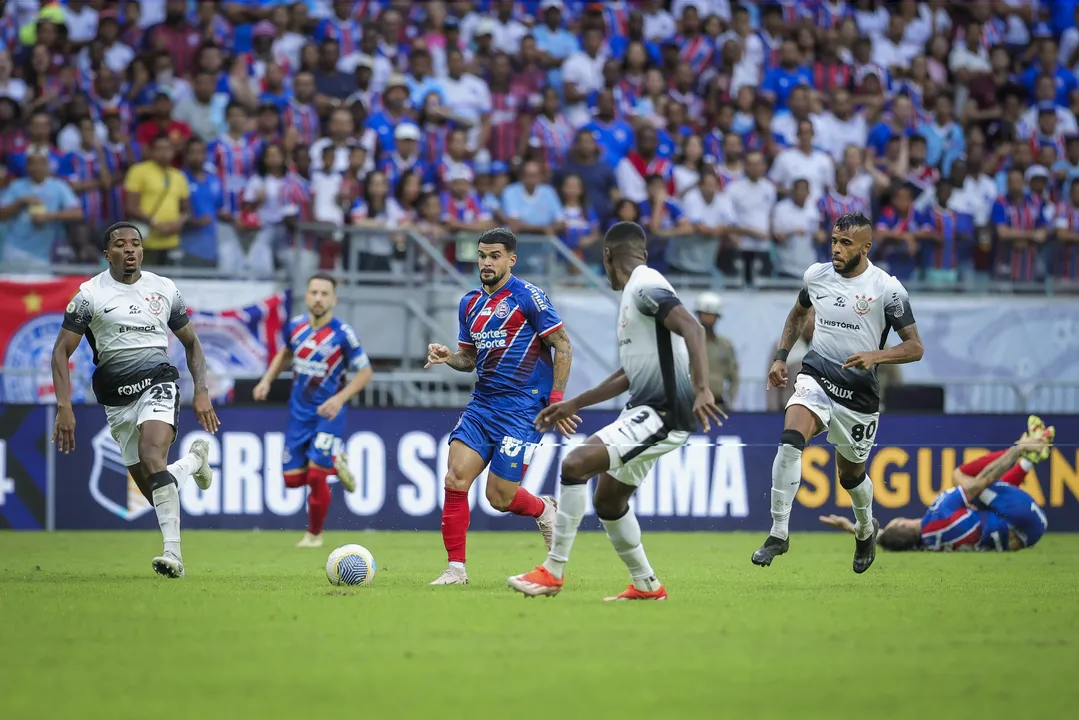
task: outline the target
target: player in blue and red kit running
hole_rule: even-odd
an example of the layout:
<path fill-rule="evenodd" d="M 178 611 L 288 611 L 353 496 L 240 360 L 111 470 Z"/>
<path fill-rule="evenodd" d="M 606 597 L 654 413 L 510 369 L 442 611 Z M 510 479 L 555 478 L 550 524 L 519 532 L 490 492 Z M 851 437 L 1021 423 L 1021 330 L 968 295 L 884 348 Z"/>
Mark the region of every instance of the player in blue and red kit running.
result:
<path fill-rule="evenodd" d="M 336 299 L 336 282 L 331 276 L 319 273 L 310 278 L 304 299 L 309 313 L 292 318 L 286 329 L 286 345 L 277 354 L 253 392 L 254 399 L 260 401 L 266 398 L 272 382 L 291 360 L 294 380 L 289 402 L 290 420 L 286 433 L 283 463 L 284 483 L 289 488 L 309 486 L 308 504 L 309 524 L 305 535 L 297 547 L 321 547 L 323 526 L 331 500 L 328 478 L 336 474 L 345 490 L 351 493 L 355 487 L 345 456 L 341 451 L 345 426 L 343 406 L 366 386 L 372 375 L 370 362 L 352 327 L 333 315 Z M 350 381 L 345 379 L 349 371 L 356 372 Z"/>
<path fill-rule="evenodd" d="M 1019 488 L 1033 464 L 1048 457 L 1049 448 L 1055 437 L 1055 429 L 1044 425 L 1037 416 L 1030 416 L 1028 430 L 1012 448 L 993 453 L 963 465 L 955 473 L 955 486 L 940 493 L 922 518 L 895 518 L 879 532 L 877 542 L 882 548 L 893 551 L 912 550 L 943 551 L 970 549 L 988 551 L 1015 551 L 1031 547 L 1039 541 L 1048 527 L 1044 513 L 1031 496 Z M 819 518 L 826 525 L 853 532 L 853 523 L 847 518 L 833 515 Z"/>
<path fill-rule="evenodd" d="M 540 409 L 562 400 L 572 361 L 572 348 L 561 319 L 542 290 L 510 274 L 516 260 L 516 237 L 507 229 L 497 228 L 484 232 L 477 241 L 481 286 L 467 293 L 460 302 L 458 350 L 454 352 L 442 344 L 429 345 L 427 368 L 441 363 L 461 372 L 477 371 L 478 379 L 473 396 L 450 436 L 444 507 L 441 528 L 450 566 L 431 585 L 460 585 L 468 582 L 465 566 L 466 537 L 470 519 L 468 490 L 489 463 L 490 467 L 485 493 L 492 506 L 501 511 L 535 518 L 549 549 L 557 509 L 553 497 L 536 497 L 520 485 L 534 450 L 543 435 L 533 425 Z M 575 432 L 577 417 L 559 424 L 559 430 L 567 436 Z"/>

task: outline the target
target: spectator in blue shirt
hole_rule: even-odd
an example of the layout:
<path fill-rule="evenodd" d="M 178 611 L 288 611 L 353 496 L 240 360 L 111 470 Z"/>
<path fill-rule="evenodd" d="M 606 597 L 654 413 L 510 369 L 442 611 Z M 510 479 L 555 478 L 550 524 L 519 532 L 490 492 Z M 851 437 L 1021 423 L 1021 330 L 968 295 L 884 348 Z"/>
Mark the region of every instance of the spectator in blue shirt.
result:
<path fill-rule="evenodd" d="M 396 73 L 389 77 L 382 96 L 383 104 L 382 110 L 370 116 L 367 121 L 367 126 L 375 131 L 378 136 L 379 147 L 383 153 L 392 153 L 396 148 L 394 133 L 396 126 L 410 118 L 404 104 L 409 96 L 408 82 L 404 76 Z"/>
<path fill-rule="evenodd" d="M 911 99 L 905 95 L 897 95 L 892 102 L 892 112 L 870 130 L 867 142 L 867 146 L 873 149 L 878 157 L 884 157 L 888 143 L 892 137 L 911 136 L 915 135 L 915 128 L 913 124 L 913 109 Z"/>
<path fill-rule="evenodd" d="M 599 92 L 596 103 L 597 111 L 592 121 L 586 124 L 582 129 L 590 132 L 602 152 L 602 160 L 612 168 L 629 153 L 634 143 L 634 133 L 631 125 L 627 121 L 617 119 L 615 115 L 615 104 L 613 90 L 607 88 Z"/>
<path fill-rule="evenodd" d="M 780 65 L 766 72 L 760 92 L 773 98 L 775 102 L 776 111 L 786 109 L 789 96 L 794 87 L 801 85 L 815 86 L 812 71 L 807 67 L 801 64 L 802 60 L 801 52 L 794 40 L 788 38 L 782 44 Z"/>
<path fill-rule="evenodd" d="M 409 75 L 407 79 L 409 94 L 409 99 L 412 106 L 417 108 L 422 107 L 428 94 L 434 93 L 438 95 L 440 101 L 445 102 L 441 84 L 431 73 L 432 63 L 429 51 L 424 48 L 418 48 L 412 51 L 409 66 Z"/>
<path fill-rule="evenodd" d="M 0 235 L 4 238 L 2 259 L 4 263 L 35 265 L 46 269 L 53 260 L 72 262 L 78 257 L 84 260 L 92 260 L 97 257 L 90 247 L 72 248 L 62 242 L 65 232 L 65 223 L 82 220 L 83 214 L 78 198 L 67 183 L 52 176 L 50 172 L 48 152 L 44 149 L 39 148 L 28 151 L 26 158 L 27 177 L 15 179 L 0 195 L 0 220 L 3 226 Z"/>
<path fill-rule="evenodd" d="M 918 130 L 921 135 L 925 137 L 927 145 L 926 163 L 933 167 L 940 166 L 943 176 L 949 176 L 951 165 L 956 159 L 964 155 L 966 146 L 962 126 L 955 121 L 953 114 L 953 98 L 944 92 L 936 97 L 933 121 L 922 123 Z"/>
<path fill-rule="evenodd" d="M 1072 135 L 1066 136 L 1065 145 L 1065 157 L 1058 160 L 1051 169 L 1056 180 L 1061 183 L 1064 197 L 1070 197 L 1071 186 L 1079 176 L 1079 135 Z"/>
<path fill-rule="evenodd" d="M 540 183 L 541 175 L 540 165 L 534 161 L 526 161 L 521 168 L 520 181 L 507 186 L 502 196 L 502 209 L 509 227 L 514 233 L 547 235 L 556 234 L 561 228 L 563 213 L 561 202 L 555 190 L 549 185 Z"/>
<path fill-rule="evenodd" d="M 561 74 L 560 69 L 563 61 L 571 54 L 580 50 L 579 40 L 562 25 L 562 3 L 558 0 L 545 0 L 540 3 L 538 19 L 542 18 L 542 24 L 536 23 L 531 32 L 540 53 L 540 61 L 548 70 L 548 83 L 561 88 Z"/>
<path fill-rule="evenodd" d="M 190 191 L 189 204 L 190 211 L 189 218 L 181 233 L 181 247 L 183 251 L 182 265 L 193 267 L 216 267 L 218 262 L 217 218 L 224 208 L 224 198 L 222 184 L 216 175 L 206 172 L 207 151 L 205 142 L 193 137 L 186 145 L 184 170 Z"/>
<path fill-rule="evenodd" d="M 1042 75 L 1049 75 L 1053 77 L 1057 88 L 1056 103 L 1063 107 L 1069 107 L 1071 103 L 1071 93 L 1079 87 L 1075 74 L 1071 70 L 1064 67 L 1059 63 L 1059 53 L 1056 41 L 1050 38 L 1040 40 L 1041 44 L 1037 61 L 1025 72 L 1020 77 L 1020 82 L 1033 98 L 1038 77 Z"/>

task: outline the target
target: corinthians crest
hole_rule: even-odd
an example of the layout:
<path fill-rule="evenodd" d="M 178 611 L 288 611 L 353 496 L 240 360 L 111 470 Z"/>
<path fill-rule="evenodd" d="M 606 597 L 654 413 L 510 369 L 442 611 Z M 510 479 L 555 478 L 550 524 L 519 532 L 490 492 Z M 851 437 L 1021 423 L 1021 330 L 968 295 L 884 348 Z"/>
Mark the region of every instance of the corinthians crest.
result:
<path fill-rule="evenodd" d="M 870 309 L 870 304 L 874 298 L 862 295 L 864 296 L 856 296 L 853 308 L 855 313 L 860 316 L 866 315 Z"/>
<path fill-rule="evenodd" d="M 144 299 L 148 302 L 147 309 L 150 314 L 156 317 L 159 316 L 164 309 L 165 305 L 165 301 L 164 297 L 157 293 L 153 293 Z"/>

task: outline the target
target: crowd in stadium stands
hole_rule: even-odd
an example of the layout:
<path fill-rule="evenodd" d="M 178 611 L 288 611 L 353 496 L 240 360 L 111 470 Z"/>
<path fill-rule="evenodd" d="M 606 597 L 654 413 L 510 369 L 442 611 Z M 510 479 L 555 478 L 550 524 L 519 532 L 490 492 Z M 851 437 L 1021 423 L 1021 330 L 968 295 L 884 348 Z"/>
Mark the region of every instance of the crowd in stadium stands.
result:
<path fill-rule="evenodd" d="M 861 211 L 872 217 L 877 231 L 871 258 L 900 278 L 946 283 L 993 278 L 1026 281 L 1079 279 L 1079 86 L 1076 0 L 846 0 L 656 0 L 588 2 L 581 0 L 211 0 L 0 0 L 0 118 L 2 257 L 7 262 L 98 261 L 100 228 L 122 218 L 143 224 L 148 263 L 217 267 L 234 274 L 271 271 L 295 245 L 317 250 L 322 267 L 404 271 L 408 229 L 427 236 L 457 262 L 455 236 L 504 223 L 521 234 L 552 234 L 593 265 L 604 229 L 617 220 L 634 219 L 654 234 L 651 262 L 670 273 L 799 277 L 809 264 L 829 257 L 829 223 L 842 213 Z M 297 232 L 300 221 L 382 229 L 358 235 Z"/>

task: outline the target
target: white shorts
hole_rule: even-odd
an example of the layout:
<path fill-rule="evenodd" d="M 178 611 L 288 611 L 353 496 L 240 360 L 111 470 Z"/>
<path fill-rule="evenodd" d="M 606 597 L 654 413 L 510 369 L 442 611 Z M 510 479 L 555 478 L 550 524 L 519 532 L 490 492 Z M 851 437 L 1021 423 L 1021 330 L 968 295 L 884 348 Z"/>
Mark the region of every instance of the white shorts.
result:
<path fill-rule="evenodd" d="M 124 465 L 129 467 L 140 463 L 138 449 L 141 425 L 150 419 L 167 423 L 175 429 L 177 425 L 179 409 L 179 395 L 177 383 L 165 382 L 151 386 L 132 402 L 123 406 L 105 406 L 107 420 L 113 437 L 121 448 Z"/>
<path fill-rule="evenodd" d="M 804 406 L 817 416 L 828 432 L 827 441 L 833 445 L 841 456 L 853 463 L 864 463 L 870 454 L 879 423 L 879 413 L 866 414 L 854 411 L 834 401 L 814 378 L 800 373 L 796 380 L 794 392 L 786 406 L 799 405 Z"/>
<path fill-rule="evenodd" d="M 625 484 L 638 488 L 659 457 L 686 443 L 690 432 L 668 430 L 656 410 L 646 405 L 625 409 L 614 422 L 598 431 L 597 435 L 607 447 L 610 461 L 608 474 Z"/>

